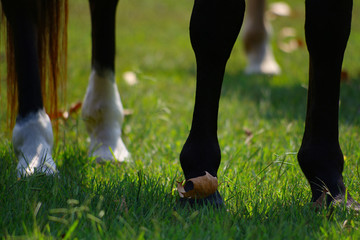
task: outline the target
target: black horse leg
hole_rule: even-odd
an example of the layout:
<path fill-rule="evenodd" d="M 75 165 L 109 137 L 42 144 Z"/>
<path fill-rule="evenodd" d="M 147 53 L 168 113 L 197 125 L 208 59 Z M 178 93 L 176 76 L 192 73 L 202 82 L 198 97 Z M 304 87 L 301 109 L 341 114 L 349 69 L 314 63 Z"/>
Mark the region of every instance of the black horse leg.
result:
<path fill-rule="evenodd" d="M 311 187 L 313 202 L 317 201 L 324 192 L 328 191 L 327 203 L 344 198 L 346 189 L 344 184 L 342 175 L 344 163 L 343 155 L 338 140 L 338 121 L 339 101 L 340 79 L 343 57 L 350 31 L 352 8 L 352 0 L 337 1 L 333 0 L 324 1 L 316 0 L 306 0 L 306 20 L 305 27 L 306 39 L 310 56 L 309 82 L 307 111 L 305 131 L 301 147 L 298 154 L 299 163 Z"/>
<path fill-rule="evenodd" d="M 115 80 L 115 27 L 116 9 L 118 0 L 89 0 L 91 13 L 92 33 L 92 72 L 84 101 L 82 115 L 85 121 L 86 126 L 91 139 L 90 155 L 96 156 L 98 161 L 109 160 L 115 160 L 122 161 L 130 156 L 121 138 L 121 127 L 123 119 L 123 109 Z M 108 149 L 111 148 L 112 152 Z"/>
<path fill-rule="evenodd" d="M 50 174 L 56 172 L 56 167 L 51 156 L 51 150 L 53 143 L 53 134 L 50 119 L 43 109 L 38 58 L 37 39 L 37 0 L 27 1 L 20 1 L 2 0 L 3 8 L 8 21 L 13 33 L 13 39 L 15 64 L 15 68 L 18 84 L 18 99 L 19 111 L 15 126 L 13 130 L 13 146 L 19 162 L 17 168 L 19 176 L 30 175 L 36 170 Z"/>
<path fill-rule="evenodd" d="M 89 0 L 91 14 L 92 36 L 92 68 L 97 70 L 99 72 L 103 70 L 108 70 L 114 72 L 115 52 L 115 28 L 116 8 L 119 0 L 109 0 L 105 1 L 97 0 Z"/>
<path fill-rule="evenodd" d="M 4 11 L 13 33 L 15 62 L 15 68 L 17 73 L 18 97 L 19 112 L 18 113 L 18 119 L 25 118 L 28 114 L 36 112 L 43 108 L 40 80 L 36 39 L 37 35 L 37 28 L 35 19 L 36 17 L 36 9 L 30 5 L 36 6 L 36 1 L 24 1 L 16 2 L 9 0 L 2 0 Z"/>
<path fill-rule="evenodd" d="M 197 69 L 197 75 L 196 96 L 191 131 L 180 155 L 180 161 L 186 180 L 203 175 L 205 170 L 213 176 L 217 176 L 221 156 L 217 136 L 217 124 L 219 100 L 225 67 L 230 54 L 241 27 L 245 8 L 245 4 L 243 0 L 195 0 L 190 25 L 190 36 L 193 49 L 196 57 Z"/>

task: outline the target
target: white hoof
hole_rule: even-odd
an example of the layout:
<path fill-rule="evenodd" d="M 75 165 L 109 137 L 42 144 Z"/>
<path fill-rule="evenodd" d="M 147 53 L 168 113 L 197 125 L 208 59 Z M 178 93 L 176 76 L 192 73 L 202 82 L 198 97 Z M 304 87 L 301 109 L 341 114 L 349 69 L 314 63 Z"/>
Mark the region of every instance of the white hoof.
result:
<path fill-rule="evenodd" d="M 245 74 L 256 74 L 277 75 L 281 73 L 281 70 L 274 57 L 270 43 L 271 29 L 271 25 L 266 21 L 260 23 L 248 17 L 244 25 L 243 32 L 242 36 L 248 61 L 248 65 L 245 69 Z"/>
<path fill-rule="evenodd" d="M 245 69 L 245 73 L 248 74 L 258 74 L 275 75 L 279 75 L 281 72 L 280 66 L 277 63 L 274 57 L 270 46 L 269 43 L 265 42 L 257 48 L 252 50 L 252 51 L 247 52 L 248 61 L 248 65 Z"/>
<path fill-rule="evenodd" d="M 90 76 L 89 83 L 85 97 L 82 110 L 82 116 L 85 122 L 86 127 L 91 139 L 90 148 L 90 156 L 95 156 L 99 162 L 108 160 L 121 162 L 127 160 L 130 156 L 130 155 L 121 138 L 121 130 L 123 119 L 123 108 L 121 102 L 119 93 L 115 81 L 115 77 L 113 71 L 104 71 L 100 74 L 93 70 Z"/>
<path fill-rule="evenodd" d="M 127 160 L 131 157 L 121 138 L 119 136 L 114 142 L 110 143 L 103 142 L 102 144 L 100 143 L 97 145 L 95 141 L 92 141 L 90 149 L 90 154 L 91 156 L 95 156 L 97 162 L 109 161 L 117 161 L 122 162 Z"/>
<path fill-rule="evenodd" d="M 30 114 L 26 117 L 24 119 L 18 120 L 13 130 L 13 135 L 12 140 L 15 153 L 19 161 L 17 167 L 18 175 L 19 177 L 33 175 L 36 171 L 50 175 L 57 172 L 56 166 L 52 158 L 53 134 L 50 119 L 43 109 L 37 112 Z"/>

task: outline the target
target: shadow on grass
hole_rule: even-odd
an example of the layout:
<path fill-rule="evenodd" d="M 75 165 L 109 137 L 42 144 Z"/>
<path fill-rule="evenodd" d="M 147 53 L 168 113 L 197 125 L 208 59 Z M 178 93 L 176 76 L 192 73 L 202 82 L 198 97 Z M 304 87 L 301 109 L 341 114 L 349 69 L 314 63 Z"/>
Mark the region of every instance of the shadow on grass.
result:
<path fill-rule="evenodd" d="M 249 76 L 241 72 L 234 74 L 225 74 L 222 90 L 222 98 L 227 99 L 236 99 L 240 102 L 250 102 L 254 103 L 259 112 L 261 117 L 265 119 L 280 119 L 285 118 L 291 120 L 305 120 L 306 113 L 307 93 L 307 84 L 294 83 L 284 84 L 273 84 L 275 77 L 258 75 Z M 341 123 L 352 125 L 360 125 L 360 76 L 341 83 L 340 118 Z"/>
<path fill-rule="evenodd" d="M 270 76 L 255 75 L 249 76 L 241 72 L 233 75 L 225 74 L 222 92 L 222 98 L 238 99 L 239 102 L 250 102 L 254 103 L 260 114 L 260 116 L 266 119 L 278 119 L 282 118 L 295 119 L 305 119 L 306 100 L 307 92 L 305 88 L 299 84 L 286 84 L 276 85 L 272 84 L 274 78 Z"/>

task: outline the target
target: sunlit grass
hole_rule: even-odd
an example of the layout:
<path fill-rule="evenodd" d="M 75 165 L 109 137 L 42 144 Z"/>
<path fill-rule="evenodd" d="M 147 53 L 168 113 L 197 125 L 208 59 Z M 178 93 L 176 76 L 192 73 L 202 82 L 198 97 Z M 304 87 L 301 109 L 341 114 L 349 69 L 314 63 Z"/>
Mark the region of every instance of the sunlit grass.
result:
<path fill-rule="evenodd" d="M 303 2 L 287 0 L 293 8 L 292 17 L 273 19 L 273 44 L 276 57 L 282 67 L 283 74 L 275 77 L 247 76 L 242 73 L 246 63 L 240 40 L 235 46 L 225 74 L 219 117 L 219 139 L 222 150 L 222 161 L 219 171 L 219 190 L 225 199 L 226 209 L 218 210 L 203 208 L 196 210 L 178 208 L 175 182 L 183 179 L 178 157 L 189 130 L 191 121 L 195 86 L 195 65 L 188 34 L 188 25 L 193 1 L 122 0 L 119 4 L 117 18 L 117 45 L 116 66 L 117 80 L 124 107 L 133 110 L 133 114 L 126 118 L 123 128 L 124 140 L 133 158 L 130 163 L 120 165 L 110 163 L 99 165 L 92 159 L 87 157 L 88 138 L 80 114 L 74 114 L 65 122 L 61 122 L 54 152 L 54 157 L 60 172 L 59 178 L 39 175 L 24 179 L 17 179 L 15 169 L 17 164 L 8 135 L 0 134 L 0 237 L 7 238 L 19 236 L 24 238 L 107 239 L 343 239 L 356 239 L 360 237 L 358 229 L 360 225 L 358 215 L 338 207 L 330 217 L 328 211 L 315 212 L 309 203 L 311 192 L 296 160 L 296 154 L 301 142 L 305 117 L 308 58 L 305 46 L 290 53 L 285 53 L 278 49 L 279 33 L 283 27 L 294 27 L 300 40 L 304 41 L 303 27 L 304 17 Z M 342 149 L 346 158 L 345 181 L 354 198 L 360 199 L 359 193 L 360 175 L 358 170 L 360 151 L 359 121 L 360 97 L 360 26 L 359 22 L 360 5 L 355 1 L 353 29 L 343 67 L 350 75 L 349 82 L 342 83 L 340 115 L 340 137 Z M 68 86 L 66 109 L 71 103 L 82 100 L 90 72 L 90 37 L 89 10 L 86 1 L 70 0 L 70 6 Z M 121 76 L 127 71 L 136 72 L 139 83 L 133 86 L 128 85 Z M 5 108 L 0 108 L 1 128 L 5 132 Z"/>

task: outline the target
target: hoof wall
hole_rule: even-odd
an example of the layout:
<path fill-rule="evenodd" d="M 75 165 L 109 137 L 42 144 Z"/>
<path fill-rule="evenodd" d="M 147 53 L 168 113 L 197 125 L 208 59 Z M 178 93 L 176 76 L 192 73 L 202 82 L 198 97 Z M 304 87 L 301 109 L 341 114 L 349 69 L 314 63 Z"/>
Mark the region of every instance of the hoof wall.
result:
<path fill-rule="evenodd" d="M 219 209 L 225 207 L 224 201 L 223 200 L 219 192 L 217 190 L 215 193 L 205 198 L 201 199 L 181 198 L 180 198 L 179 202 L 181 207 L 183 207 L 190 206 L 191 208 L 205 206 L 213 207 Z"/>

